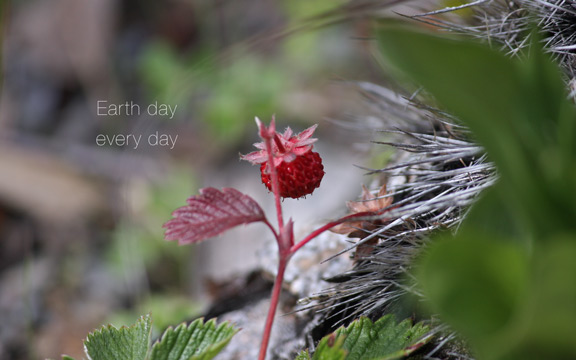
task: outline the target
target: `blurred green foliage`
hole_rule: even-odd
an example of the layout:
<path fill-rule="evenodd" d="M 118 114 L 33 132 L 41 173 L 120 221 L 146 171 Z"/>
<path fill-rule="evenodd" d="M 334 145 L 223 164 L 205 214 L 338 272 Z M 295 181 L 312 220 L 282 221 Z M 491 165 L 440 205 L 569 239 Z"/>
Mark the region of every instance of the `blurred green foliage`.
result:
<path fill-rule="evenodd" d="M 205 107 L 201 114 L 203 119 L 217 136 L 226 139 L 237 139 L 244 134 L 244 129 L 248 124 L 252 125 L 255 114 L 263 118 L 267 118 L 279 108 L 280 95 L 282 91 L 287 91 L 291 86 L 291 81 L 287 72 L 283 71 L 277 64 L 267 62 L 253 55 L 246 55 L 239 58 L 212 79 L 213 93 L 204 104 Z"/>
<path fill-rule="evenodd" d="M 471 130 L 497 167 L 499 174 L 499 182 L 479 199 L 455 235 L 443 234 L 434 239 L 420 261 L 417 277 L 432 309 L 468 339 L 479 359 L 576 359 L 576 280 L 576 220 L 576 109 L 569 99 L 558 68 L 534 40 L 529 53 L 513 59 L 478 43 L 445 37 L 434 36 L 397 27 L 381 27 L 378 40 L 383 56 L 393 65 L 421 85 L 446 109 L 460 118 Z"/>
<path fill-rule="evenodd" d="M 169 214 L 175 209 L 183 204 L 182 195 L 193 193 L 195 189 L 195 183 L 188 171 L 177 171 L 163 179 L 163 182 L 157 184 L 141 183 L 132 185 L 132 194 L 127 193 L 127 202 L 134 212 L 131 217 L 124 218 L 113 233 L 114 244 L 109 251 L 109 257 L 113 269 L 121 274 L 129 273 L 134 269 L 145 267 L 151 267 L 153 263 L 164 256 L 168 257 L 181 264 L 189 257 L 190 253 L 182 248 L 166 246 L 163 236 L 164 231 L 162 226 L 169 218 Z"/>
<path fill-rule="evenodd" d="M 330 44 L 330 36 L 335 33 L 335 27 L 329 27 L 323 28 L 323 19 L 322 15 L 329 14 L 331 10 L 337 9 L 345 3 L 344 1 L 323 0 L 319 1 L 312 1 L 298 0 L 294 1 L 283 2 L 282 5 L 292 24 L 292 28 L 297 28 L 302 27 L 307 30 L 292 33 L 285 40 L 283 47 L 283 60 L 287 65 L 292 64 L 297 64 L 297 72 L 299 76 L 309 76 L 320 73 L 326 68 L 324 67 L 326 59 L 318 55 L 320 49 L 324 48 L 328 53 Z M 342 38 L 340 37 L 336 46 L 343 46 Z M 339 60 L 331 57 L 330 61 Z"/>
<path fill-rule="evenodd" d="M 258 40 L 248 38 L 223 48 L 214 42 L 218 40 L 203 38 L 194 48 L 184 52 L 161 40 L 153 41 L 147 46 L 140 59 L 139 69 L 149 100 L 172 104 L 179 104 L 179 114 L 183 115 L 182 120 L 196 122 L 209 138 L 222 145 L 233 144 L 246 135 L 247 128 L 252 126 L 254 117 L 268 118 L 273 114 L 283 111 L 289 113 L 288 108 L 301 106 L 297 104 L 287 104 L 284 96 L 310 86 L 310 82 L 327 71 L 326 62 L 343 63 L 349 60 L 345 53 L 342 36 L 349 36 L 339 32 L 338 27 L 326 27 L 322 19 L 314 17 L 337 8 L 345 2 L 324 0 L 314 2 L 298 0 L 276 4 L 285 20 L 269 33 L 257 33 Z M 241 19 L 237 24 L 227 24 L 227 32 L 234 33 L 234 26 L 239 26 Z M 205 29 L 198 32 L 204 36 L 215 36 Z M 198 19 L 199 26 L 209 26 Z"/>
<path fill-rule="evenodd" d="M 126 313 L 111 314 L 110 322 L 115 323 L 138 314 L 152 312 L 155 317 L 154 325 L 156 330 L 162 330 L 169 325 L 180 321 L 184 318 L 192 318 L 200 312 L 200 304 L 185 298 L 187 294 L 182 290 L 189 288 L 195 275 L 191 273 L 189 263 L 192 257 L 193 247 L 168 246 L 163 239 L 163 225 L 169 218 L 172 211 L 183 204 L 182 194 L 192 194 L 195 190 L 195 182 L 191 174 L 184 170 L 176 170 L 170 176 L 166 176 L 161 183 L 154 184 L 144 183 L 133 185 L 127 194 L 127 204 L 132 207 L 132 216 L 123 218 L 113 233 L 113 242 L 107 251 L 110 270 L 115 276 L 123 279 L 127 286 L 140 286 L 141 300 L 135 308 Z M 162 290 L 162 293 L 150 292 L 146 290 Z"/>
<path fill-rule="evenodd" d="M 190 297 L 180 294 L 170 293 L 152 294 L 145 299 L 131 310 L 117 312 L 109 316 L 107 322 L 118 327 L 130 322 L 138 314 L 143 314 L 147 313 L 151 314 L 154 318 L 152 325 L 152 333 L 153 337 L 157 337 L 169 327 L 180 322 L 184 319 L 193 319 L 199 317 L 203 309 L 202 305 L 198 302 L 191 301 Z"/>
<path fill-rule="evenodd" d="M 236 141 L 243 136 L 245 127 L 252 124 L 255 115 L 269 116 L 279 108 L 280 92 L 289 90 L 291 82 L 288 74 L 277 64 L 268 62 L 254 54 L 246 54 L 225 65 L 218 66 L 216 62 L 209 62 L 201 58 L 196 58 L 187 63 L 180 57 L 175 54 L 174 50 L 165 44 L 155 43 L 149 47 L 142 61 L 143 76 L 150 91 L 150 96 L 166 103 L 177 103 L 185 106 L 190 117 L 202 123 L 210 138 L 220 143 Z M 215 53 L 205 55 L 215 57 Z"/>

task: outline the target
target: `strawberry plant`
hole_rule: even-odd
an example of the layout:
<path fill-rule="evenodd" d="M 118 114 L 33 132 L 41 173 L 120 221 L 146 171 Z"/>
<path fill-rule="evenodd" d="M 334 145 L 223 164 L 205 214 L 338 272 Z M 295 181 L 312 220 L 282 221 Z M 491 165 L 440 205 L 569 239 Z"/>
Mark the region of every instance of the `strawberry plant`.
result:
<path fill-rule="evenodd" d="M 247 195 L 231 188 L 218 189 L 206 188 L 200 190 L 200 194 L 189 198 L 186 205 L 174 211 L 173 218 L 164 225 L 166 229 L 165 238 L 169 240 L 177 240 L 181 245 L 195 243 L 210 238 L 238 225 L 259 222 L 266 224 L 273 234 L 278 245 L 279 257 L 277 274 L 272 291 L 271 300 L 260 347 L 259 360 L 265 359 L 286 267 L 292 255 L 300 248 L 323 232 L 347 221 L 355 221 L 380 215 L 390 208 L 387 207 L 355 213 L 331 222 L 315 230 L 298 242 L 294 242 L 293 225 L 292 220 L 284 221 L 281 199 L 285 197 L 298 198 L 311 194 L 320 184 L 324 173 L 322 162 L 319 154 L 312 151 L 315 140 L 312 136 L 316 126 L 311 127 L 295 135 L 289 127 L 281 134 L 276 132 L 274 118 L 267 127 L 256 117 L 259 135 L 263 141 L 254 145 L 260 150 L 242 156 L 242 159 L 260 165 L 262 181 L 274 194 L 278 228 L 274 228 L 257 202 Z"/>
<path fill-rule="evenodd" d="M 316 125 L 294 135 L 289 127 L 281 134 L 276 132 L 274 117 L 267 127 L 256 117 L 257 125 L 262 142 L 255 144 L 257 151 L 242 156 L 243 160 L 259 165 L 263 184 L 274 194 L 278 227 L 272 225 L 257 202 L 249 196 L 233 188 L 218 189 L 210 187 L 200 189 L 200 194 L 187 198 L 187 204 L 172 212 L 173 218 L 164 224 L 166 240 L 174 240 L 183 245 L 200 242 L 239 225 L 262 221 L 271 231 L 278 245 L 279 262 L 261 342 L 258 360 L 265 360 L 286 267 L 291 257 L 308 242 L 327 230 L 348 233 L 355 225 L 380 221 L 382 214 L 394 208 L 392 198 L 381 198 L 387 193 L 384 187 L 376 198 L 364 191 L 364 203 L 350 204 L 352 213 L 318 228 L 299 241 L 294 241 L 293 220 L 284 221 L 281 202 L 284 197 L 299 198 L 310 194 L 319 186 L 324 175 L 321 156 L 312 150 L 316 139 L 312 138 Z M 211 359 L 223 349 L 238 330 L 226 322 L 217 326 L 214 319 L 204 323 L 202 319 L 166 330 L 159 340 L 150 348 L 151 317 L 145 316 L 132 326 L 118 329 L 110 325 L 90 334 L 84 343 L 87 355 L 92 359 L 109 360 L 122 358 L 138 360 L 175 359 L 181 360 Z M 374 322 L 366 318 L 361 318 L 323 338 L 318 345 L 312 359 L 399 359 L 417 350 L 431 339 L 428 327 L 420 324 L 412 325 L 410 319 L 397 323 L 392 314 Z M 306 349 L 298 355 L 297 359 L 311 359 Z M 63 359 L 74 360 L 64 355 Z"/>

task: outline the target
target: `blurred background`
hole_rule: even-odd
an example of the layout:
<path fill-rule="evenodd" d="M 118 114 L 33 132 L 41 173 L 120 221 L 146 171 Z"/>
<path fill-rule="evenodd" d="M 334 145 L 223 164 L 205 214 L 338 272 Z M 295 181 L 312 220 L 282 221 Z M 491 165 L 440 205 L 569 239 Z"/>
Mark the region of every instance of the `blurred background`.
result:
<path fill-rule="evenodd" d="M 152 311 L 156 330 L 202 315 L 211 300 L 212 285 L 258 267 L 257 254 L 263 243 L 272 241 L 262 225 L 244 227 L 200 245 L 181 247 L 163 240 L 162 224 L 171 218 L 170 213 L 203 186 L 234 187 L 258 200 L 267 209 L 272 210 L 272 198 L 260 182 L 259 169 L 239 160 L 238 154 L 252 151 L 252 143 L 258 141 L 254 121 L 255 115 L 267 122 L 274 113 L 280 130 L 288 125 L 298 132 L 318 122 L 316 150 L 324 157 L 326 174 L 321 188 L 304 200 L 285 200 L 286 214 L 295 218 L 297 228 L 317 224 L 346 212 L 344 202 L 358 196 L 363 171 L 352 165 L 369 165 L 365 147 L 371 134 L 351 131 L 330 121 L 362 110 L 358 94 L 346 81 L 380 81 L 380 72 L 370 52 L 369 18 L 345 10 L 346 1 L 184 0 L 149 1 L 7 0 L 1 6 L 0 159 L 0 360 L 59 358 L 62 353 L 82 358 L 82 341 L 89 332 L 103 324 L 128 325 L 141 315 Z"/>

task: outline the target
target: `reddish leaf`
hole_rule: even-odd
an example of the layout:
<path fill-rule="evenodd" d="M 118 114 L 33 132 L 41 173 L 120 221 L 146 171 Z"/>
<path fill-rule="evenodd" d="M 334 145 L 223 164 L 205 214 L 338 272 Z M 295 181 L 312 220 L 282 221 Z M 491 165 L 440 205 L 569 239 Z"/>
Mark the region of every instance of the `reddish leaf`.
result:
<path fill-rule="evenodd" d="M 211 187 L 200 189 L 200 195 L 190 197 L 187 201 L 188 205 L 179 208 L 172 213 L 173 219 L 162 225 L 166 229 L 165 240 L 178 240 L 180 245 L 198 242 L 219 234 L 237 225 L 266 220 L 265 216 L 260 206 L 251 197 L 231 188 L 224 188 L 220 190 Z"/>

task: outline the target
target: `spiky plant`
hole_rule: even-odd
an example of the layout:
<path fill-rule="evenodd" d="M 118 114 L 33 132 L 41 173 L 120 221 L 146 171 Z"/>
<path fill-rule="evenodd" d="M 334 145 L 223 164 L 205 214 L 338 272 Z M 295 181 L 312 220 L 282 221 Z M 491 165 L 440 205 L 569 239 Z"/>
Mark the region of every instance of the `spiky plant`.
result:
<path fill-rule="evenodd" d="M 357 83 L 358 87 L 374 111 L 373 115 L 382 120 L 381 136 L 386 137 L 388 141 L 375 141 L 376 146 L 387 147 L 392 146 L 398 150 L 388 165 L 380 169 L 367 169 L 370 174 L 380 174 L 388 191 L 385 197 L 393 199 L 395 207 L 386 213 L 384 218 L 373 219 L 373 227 L 365 222 L 363 227 L 349 235 L 357 240 L 348 250 L 355 251 L 355 267 L 349 271 L 327 280 L 338 284 L 320 293 L 316 304 L 322 319 L 312 333 L 321 335 L 363 315 L 376 319 L 388 313 L 396 313 L 401 316 L 410 316 L 410 309 L 401 304 L 406 301 L 406 293 L 416 291 L 404 281 L 414 259 L 434 231 L 452 228 L 458 225 L 480 192 L 493 184 L 497 177 L 494 165 L 487 160 L 483 149 L 470 140 L 469 131 L 450 115 L 432 107 L 427 106 L 411 97 L 371 83 Z M 371 192 L 378 199 L 378 188 Z M 432 331 L 441 331 L 440 326 Z"/>
<path fill-rule="evenodd" d="M 415 257 L 428 242 L 432 234 L 442 229 L 456 229 L 481 192 L 496 183 L 498 176 L 494 164 L 488 161 L 484 149 L 475 143 L 469 131 L 454 116 L 435 108 L 429 98 L 410 93 L 403 93 L 368 83 L 359 83 L 358 86 L 375 112 L 371 116 L 380 119 L 382 135 L 388 135 L 388 140 L 376 142 L 376 146 L 394 146 L 398 152 L 385 168 L 368 170 L 372 174 L 380 174 L 382 179 L 371 191 L 373 197 L 393 198 L 394 208 L 371 223 L 364 223 L 349 235 L 357 240 L 350 249 L 356 252 L 354 269 L 330 279 L 335 285 L 321 293 L 316 299 L 321 319 L 312 334 L 317 337 L 362 315 L 376 318 L 391 312 L 407 317 L 414 308 L 405 305 L 405 294 L 410 293 L 419 295 L 406 279 L 410 274 Z M 576 97 L 576 2 L 560 0 L 537 0 L 517 1 L 479 0 L 457 7 L 447 8 L 414 16 L 413 19 L 433 25 L 442 30 L 467 34 L 484 40 L 493 47 L 503 49 L 511 56 L 525 56 L 536 33 L 541 37 L 544 49 L 553 55 L 563 70 L 567 87 L 572 98 Z M 445 347 L 447 337 L 439 337 L 428 354 L 445 358 L 467 358 L 467 351 L 457 346 Z M 473 11 L 462 17 L 454 17 L 452 11 L 466 9 Z M 379 192 L 383 184 L 387 189 L 386 196 Z M 445 329 L 441 324 L 434 331 Z"/>

